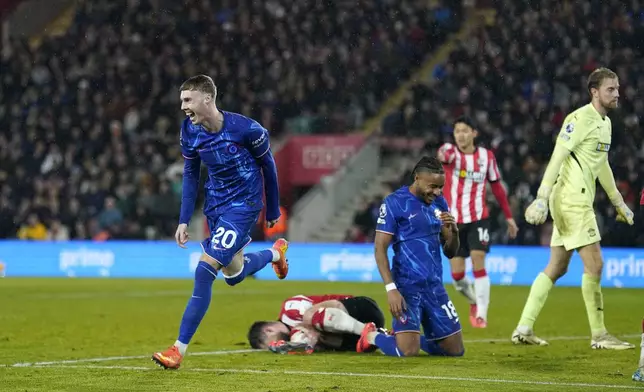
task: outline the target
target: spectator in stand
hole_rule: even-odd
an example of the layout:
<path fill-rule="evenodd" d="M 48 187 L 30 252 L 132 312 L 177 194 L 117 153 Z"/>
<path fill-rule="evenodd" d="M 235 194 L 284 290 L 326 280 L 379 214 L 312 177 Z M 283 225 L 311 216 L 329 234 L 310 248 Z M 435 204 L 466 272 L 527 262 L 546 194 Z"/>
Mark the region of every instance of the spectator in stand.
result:
<path fill-rule="evenodd" d="M 565 114 L 585 104 L 588 100 L 584 80 L 592 70 L 601 65 L 616 69 L 621 83 L 620 109 L 610 114 L 613 126 L 612 142 L 609 158 L 621 193 L 631 209 L 636 207 L 638 190 L 644 185 L 644 177 L 639 175 L 644 161 L 644 134 L 639 126 L 644 122 L 644 99 L 635 92 L 644 90 L 644 77 L 640 66 L 644 59 L 644 48 L 639 42 L 644 34 L 644 16 L 639 10 L 639 2 L 614 0 L 598 1 L 584 0 L 574 3 L 544 0 L 530 1 L 503 0 L 495 3 L 497 13 L 495 23 L 485 26 L 461 43 L 450 55 L 448 60 L 436 68 L 429 82 L 419 84 L 412 89 L 403 104 L 383 122 L 383 133 L 390 135 L 424 138 L 433 142 L 427 144 L 428 154 L 434 155 L 441 141 L 448 141 L 451 122 L 460 115 L 468 115 L 482 125 L 480 137 L 482 143 L 496 154 L 504 180 L 509 190 L 509 200 L 514 216 L 521 217 L 534 195 Z M 603 192 L 599 190 L 596 202 L 597 216 L 604 244 L 619 246 L 644 246 L 643 222 L 631 227 L 614 222 L 614 209 Z M 547 235 L 548 226 L 537 227 L 518 221 L 520 229 L 516 244 L 540 244 Z M 503 233 L 503 215 L 493 204 L 489 215 L 500 218 L 492 221 L 491 242 L 508 244 L 509 240 Z"/>
<path fill-rule="evenodd" d="M 32 213 L 28 215 L 26 223 L 21 226 L 18 232 L 18 238 L 22 240 L 43 240 L 47 239 L 47 230 L 44 224 L 43 224 L 35 213 Z"/>
<path fill-rule="evenodd" d="M 173 202 L 167 192 L 166 181 L 178 200 L 180 189 L 176 168 L 181 156 L 178 143 L 178 128 L 182 114 L 177 109 L 179 83 L 188 75 L 200 73 L 213 75 L 221 91 L 220 106 L 258 119 L 276 138 L 288 131 L 315 132 L 343 132 L 360 127 L 365 119 L 376 113 L 386 96 L 398 86 L 423 59 L 461 25 L 461 2 L 420 2 L 409 0 L 361 0 L 358 7 L 352 2 L 217 0 L 140 0 L 136 1 L 88 0 L 79 3 L 73 24 L 65 36 L 45 39 L 39 49 L 32 49 L 24 42 L 12 40 L 0 58 L 0 169 L 2 214 L 16 217 L 14 224 L 2 223 L 3 236 L 16 236 L 16 227 L 29 212 L 38 210 L 46 226 L 58 218 L 69 230 L 71 238 L 90 238 L 102 232 L 99 216 L 107 196 L 113 196 L 123 218 L 109 238 L 165 237 L 173 235 L 178 209 L 168 213 Z M 168 211 L 154 204 L 160 200 Z"/>

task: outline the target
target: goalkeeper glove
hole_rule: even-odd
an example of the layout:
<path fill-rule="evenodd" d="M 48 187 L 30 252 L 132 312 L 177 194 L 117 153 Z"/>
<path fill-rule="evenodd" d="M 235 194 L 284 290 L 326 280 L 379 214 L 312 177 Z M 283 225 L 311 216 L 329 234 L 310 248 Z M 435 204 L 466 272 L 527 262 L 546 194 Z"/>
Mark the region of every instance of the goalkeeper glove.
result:
<path fill-rule="evenodd" d="M 551 191 L 551 187 L 545 186 L 541 186 L 537 194 L 537 198 L 530 204 L 526 210 L 525 214 L 525 218 L 528 223 L 535 225 L 539 225 L 545 222 L 548 216 L 548 201 Z"/>
<path fill-rule="evenodd" d="M 617 211 L 617 215 L 616 220 L 619 222 L 623 222 L 633 226 L 634 222 L 634 214 L 629 208 L 624 201 L 621 195 L 617 194 L 611 201 Z"/>

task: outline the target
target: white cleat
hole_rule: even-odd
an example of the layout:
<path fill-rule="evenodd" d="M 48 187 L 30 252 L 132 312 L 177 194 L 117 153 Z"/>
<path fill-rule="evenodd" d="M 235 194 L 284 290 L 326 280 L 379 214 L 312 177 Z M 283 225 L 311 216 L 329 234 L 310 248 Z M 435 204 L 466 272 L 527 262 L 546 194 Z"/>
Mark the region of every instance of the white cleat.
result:
<path fill-rule="evenodd" d="M 548 342 L 536 336 L 531 329 L 527 334 L 521 332 L 517 329 L 515 329 L 512 335 L 511 342 L 517 345 L 521 344 L 525 345 L 529 345 L 548 346 Z"/>
<path fill-rule="evenodd" d="M 626 342 L 620 340 L 608 333 L 604 333 L 604 334 L 591 338 L 591 348 L 594 349 L 620 350 L 634 349 L 635 347 L 633 344 Z"/>

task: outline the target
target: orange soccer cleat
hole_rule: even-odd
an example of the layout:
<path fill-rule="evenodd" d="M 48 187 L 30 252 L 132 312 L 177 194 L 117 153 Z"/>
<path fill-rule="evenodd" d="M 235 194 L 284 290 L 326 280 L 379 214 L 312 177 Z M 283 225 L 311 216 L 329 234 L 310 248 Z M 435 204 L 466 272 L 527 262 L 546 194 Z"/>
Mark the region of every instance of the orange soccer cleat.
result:
<path fill-rule="evenodd" d="M 475 304 L 470 304 L 469 320 L 471 325 L 476 328 L 477 322 L 477 305 Z"/>
<path fill-rule="evenodd" d="M 286 259 L 286 254 L 289 245 L 288 241 L 283 238 L 278 238 L 275 242 L 272 247 L 274 249 L 278 252 L 280 256 L 279 260 L 272 262 L 273 268 L 276 274 L 279 279 L 283 279 L 287 276 L 289 267 L 287 257 Z"/>
<path fill-rule="evenodd" d="M 477 317 L 472 325 L 475 328 L 487 328 L 487 321 L 481 317 Z"/>
<path fill-rule="evenodd" d="M 377 332 L 377 327 L 373 322 L 365 323 L 365 326 L 362 331 L 355 350 L 359 353 L 368 352 L 372 349 L 373 345 L 369 342 L 368 337 L 369 333 L 373 332 Z"/>
<path fill-rule="evenodd" d="M 172 346 L 166 350 L 162 352 L 157 352 L 153 354 L 152 359 L 157 364 L 165 369 L 177 369 L 180 367 L 183 357 L 176 346 Z"/>

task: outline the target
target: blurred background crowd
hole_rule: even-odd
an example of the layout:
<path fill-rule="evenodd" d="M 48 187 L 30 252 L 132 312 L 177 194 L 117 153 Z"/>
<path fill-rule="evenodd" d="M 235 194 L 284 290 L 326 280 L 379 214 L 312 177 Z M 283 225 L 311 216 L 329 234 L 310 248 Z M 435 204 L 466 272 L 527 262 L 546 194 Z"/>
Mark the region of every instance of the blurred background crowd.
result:
<path fill-rule="evenodd" d="M 3 48 L 0 69 L 0 238 L 49 239 L 150 239 L 172 237 L 178 220 L 183 163 L 178 146 L 178 125 L 181 120 L 177 89 L 183 79 L 198 73 L 210 74 L 219 86 L 219 107 L 251 116 L 268 128 L 274 141 L 301 133 L 328 134 L 360 129 L 364 122 L 378 113 L 384 101 L 464 23 L 464 2 L 444 0 L 379 0 L 343 1 L 229 0 L 82 0 L 69 29 L 63 36 L 45 38 L 39 46 L 31 46 L 23 39 L 11 38 Z M 534 194 L 565 113 L 588 102 L 584 79 L 596 66 L 609 66 L 618 73 L 622 87 L 621 108 L 613 114 L 613 142 L 610 155 L 616 179 L 627 202 L 634 208 L 642 185 L 638 172 L 644 156 L 640 123 L 644 114 L 644 100 L 635 92 L 644 89 L 643 48 L 638 42 L 644 34 L 644 14 L 637 1 L 583 0 L 576 3 L 546 0 L 495 0 L 496 18 L 459 42 L 445 61 L 434 68 L 431 77 L 411 87 L 403 103 L 382 121 L 381 134 L 423 140 L 427 154 L 435 155 L 439 144 L 450 140 L 452 119 L 466 113 L 478 123 L 481 144 L 495 151 L 516 219 L 521 229 L 517 244 L 542 244 L 549 239 L 549 225 L 537 229 L 523 223 L 522 213 Z M 596 207 L 606 242 L 615 245 L 644 244 L 644 227 L 614 229 L 614 210 L 600 192 Z M 360 242 L 372 239 L 380 197 L 364 201 L 365 208 L 357 214 L 346 241 Z M 492 199 L 493 243 L 506 243 L 504 218 Z M 409 181 L 408 172 L 391 189 Z"/>
<path fill-rule="evenodd" d="M 565 115 L 589 101 L 586 84 L 587 75 L 599 66 L 606 66 L 618 73 L 621 87 L 620 109 L 610 114 L 613 130 L 610 160 L 618 186 L 625 200 L 634 211 L 638 210 L 639 192 L 644 184 L 639 174 L 644 163 L 644 144 L 640 124 L 644 123 L 644 101 L 638 91 L 644 90 L 644 47 L 638 42 L 644 35 L 644 12 L 637 1 L 579 1 L 575 6 L 570 2 L 548 1 L 497 1 L 496 23 L 481 28 L 462 42 L 450 55 L 448 61 L 435 68 L 431 79 L 414 86 L 401 106 L 383 121 L 383 133 L 390 135 L 425 138 L 427 153 L 434 155 L 441 143 L 451 141 L 452 121 L 462 114 L 473 118 L 479 129 L 479 143 L 495 151 L 514 215 L 520 226 L 520 233 L 515 243 L 548 245 L 552 228 L 550 223 L 538 228 L 523 222 L 523 213 L 535 194 Z M 596 201 L 596 211 L 605 244 L 620 246 L 644 245 L 644 223 L 641 218 L 632 228 L 614 222 L 615 211 L 603 192 L 599 191 Z M 371 241 L 381 196 L 367 202 L 367 207 L 355 217 L 354 226 L 347 238 L 356 241 Z M 492 243 L 507 243 L 505 219 L 492 195 L 488 191 L 492 229 Z M 389 191 L 411 180 L 409 171 Z"/>

